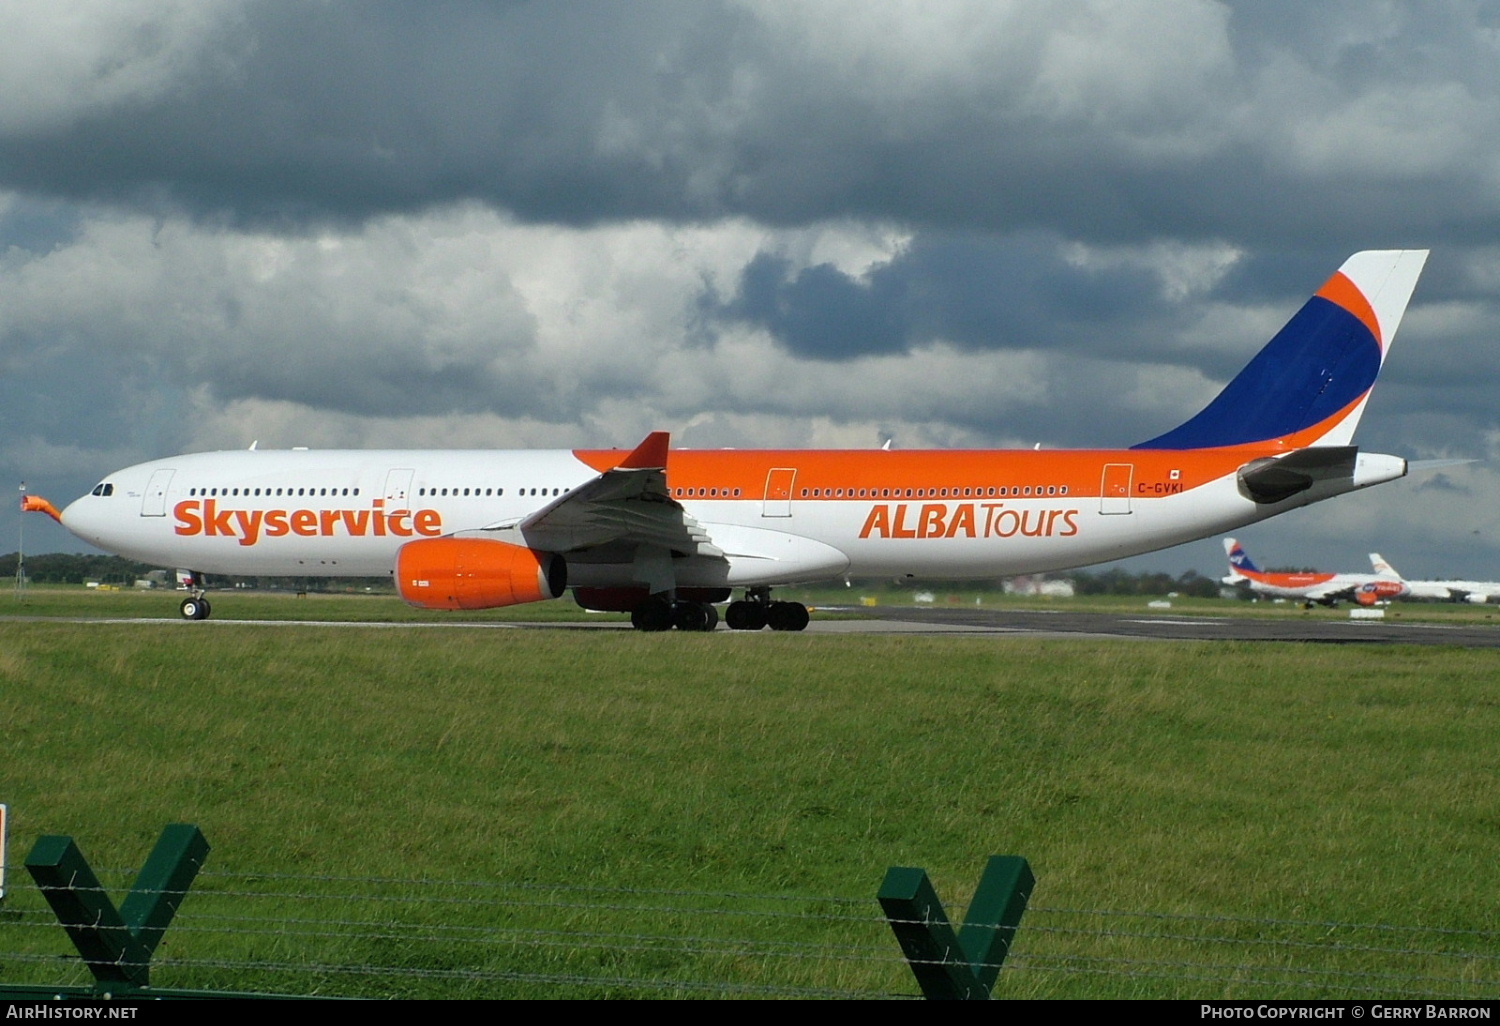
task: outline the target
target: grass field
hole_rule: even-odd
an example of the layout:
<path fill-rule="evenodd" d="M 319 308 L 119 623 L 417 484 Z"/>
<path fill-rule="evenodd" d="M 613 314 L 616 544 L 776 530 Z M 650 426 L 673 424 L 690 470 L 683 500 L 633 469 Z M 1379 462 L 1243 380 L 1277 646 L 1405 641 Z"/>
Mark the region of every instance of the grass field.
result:
<path fill-rule="evenodd" d="M 215 851 L 159 954 L 158 986 L 381 996 L 620 996 L 812 993 L 915 994 L 873 898 L 888 865 L 923 865 L 957 913 L 990 853 L 1026 855 L 1040 882 L 998 993 L 1005 996 L 1310 997 L 1495 994 L 1500 974 L 1499 657 L 1490 652 L 1428 648 L 1078 642 L 793 635 L 641 635 L 626 631 L 393 631 L 389 629 L 0 622 L 0 800 L 11 805 L 12 892 L 0 914 L 0 982 L 83 982 L 70 947 L 17 867 L 39 834 L 70 833 L 122 889 L 166 822 L 197 822 Z M 215 596 L 215 617 L 247 615 L 254 602 L 350 620 L 407 616 L 392 599 Z M 153 602 L 174 616 L 171 596 L 32 594 L 27 613 L 97 601 L 110 617 Z"/>

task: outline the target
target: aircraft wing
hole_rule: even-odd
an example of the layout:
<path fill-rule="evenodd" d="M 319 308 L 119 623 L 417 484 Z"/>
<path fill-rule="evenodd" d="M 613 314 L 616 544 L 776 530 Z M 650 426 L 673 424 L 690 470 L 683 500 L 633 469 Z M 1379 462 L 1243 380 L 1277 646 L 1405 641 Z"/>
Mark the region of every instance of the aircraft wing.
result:
<path fill-rule="evenodd" d="M 1432 582 L 1447 590 L 1449 599 L 1476 604 L 1485 604 L 1491 599 L 1500 594 L 1500 584 L 1493 582 L 1455 581 L 1451 582 Z"/>
<path fill-rule="evenodd" d="M 518 521 L 509 521 L 487 526 L 485 531 L 518 530 L 530 548 L 565 553 L 612 544 L 660 548 L 679 554 L 723 558 L 724 552 L 713 544 L 703 527 L 668 495 L 665 475 L 669 438 L 666 432 L 654 432 L 618 464 Z"/>
<path fill-rule="evenodd" d="M 1352 597 L 1356 591 L 1357 585 L 1346 581 L 1339 581 L 1335 580 L 1309 589 L 1304 594 L 1304 598 L 1311 601 L 1324 602 Z"/>

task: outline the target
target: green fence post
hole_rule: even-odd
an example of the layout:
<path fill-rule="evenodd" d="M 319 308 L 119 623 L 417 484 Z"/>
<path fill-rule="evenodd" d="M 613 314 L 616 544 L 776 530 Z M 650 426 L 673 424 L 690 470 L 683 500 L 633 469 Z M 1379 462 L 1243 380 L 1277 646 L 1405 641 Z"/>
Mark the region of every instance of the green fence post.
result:
<path fill-rule="evenodd" d="M 991 856 L 969 907 L 959 937 L 959 941 L 976 975 L 987 991 L 993 988 L 1036 882 L 1026 859 L 1015 856 Z"/>
<path fill-rule="evenodd" d="M 96 980 L 96 989 L 119 983 L 134 988 L 149 986 L 149 962 L 161 938 L 208 853 L 209 845 L 195 826 L 178 824 L 167 826 L 121 908 L 117 910 L 71 837 L 54 835 L 40 837 L 25 861 L 27 868 Z"/>
<path fill-rule="evenodd" d="M 50 835 L 39 838 L 26 860 L 27 868 L 98 983 L 123 983 L 139 987 L 147 984 L 149 955 L 129 930 L 71 837 Z"/>
<path fill-rule="evenodd" d="M 1010 856 L 993 856 L 986 865 L 961 933 L 956 936 L 924 870 L 916 868 L 890 867 L 877 898 L 926 999 L 988 1000 L 1036 880 L 1024 858 Z"/>
<path fill-rule="evenodd" d="M 153 953 L 209 854 L 210 847 L 199 829 L 191 824 L 171 824 L 166 827 L 119 910 L 128 929 L 145 947 L 148 957 Z"/>

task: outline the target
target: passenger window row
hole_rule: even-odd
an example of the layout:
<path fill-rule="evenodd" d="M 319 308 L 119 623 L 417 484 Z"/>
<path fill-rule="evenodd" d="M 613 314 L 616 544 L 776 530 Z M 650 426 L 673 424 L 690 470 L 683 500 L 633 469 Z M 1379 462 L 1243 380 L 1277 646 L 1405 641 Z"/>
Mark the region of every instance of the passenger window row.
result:
<path fill-rule="evenodd" d="M 274 489 L 269 487 L 219 488 L 194 488 L 188 490 L 189 496 L 206 497 L 277 497 L 281 496 L 294 497 L 298 496 L 317 497 L 360 496 L 360 489 L 354 488 L 279 487 Z"/>
<path fill-rule="evenodd" d="M 504 496 L 505 488 L 452 488 L 422 487 L 418 489 L 418 497 L 477 497 Z M 516 491 L 516 496 L 557 496 L 571 490 L 566 488 L 553 487 L 554 488 L 522 488 Z"/>
<path fill-rule="evenodd" d="M 923 488 L 802 488 L 799 493 L 801 498 L 966 498 L 1066 496 L 1070 488 L 1065 485 L 1027 485 L 1023 486 L 1010 486 Z M 715 488 L 679 488 L 670 489 L 675 498 L 740 497 L 741 489 Z"/>

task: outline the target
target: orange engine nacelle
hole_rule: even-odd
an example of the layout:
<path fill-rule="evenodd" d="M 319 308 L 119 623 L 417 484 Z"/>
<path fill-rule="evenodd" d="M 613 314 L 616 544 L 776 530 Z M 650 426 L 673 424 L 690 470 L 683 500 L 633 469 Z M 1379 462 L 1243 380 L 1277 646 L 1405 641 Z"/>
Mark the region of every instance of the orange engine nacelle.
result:
<path fill-rule="evenodd" d="M 449 538 L 422 539 L 403 545 L 396 555 L 396 579 L 399 595 L 411 605 L 432 609 L 481 609 L 507 606 L 560 597 L 566 586 L 566 563 L 560 556 L 502 542 L 480 538 Z"/>
<path fill-rule="evenodd" d="M 1399 582 L 1391 582 L 1378 581 L 1364 584 L 1355 595 L 1356 600 L 1360 605 L 1373 606 L 1383 600 L 1389 600 L 1402 596 L 1406 591 L 1405 586 Z"/>

